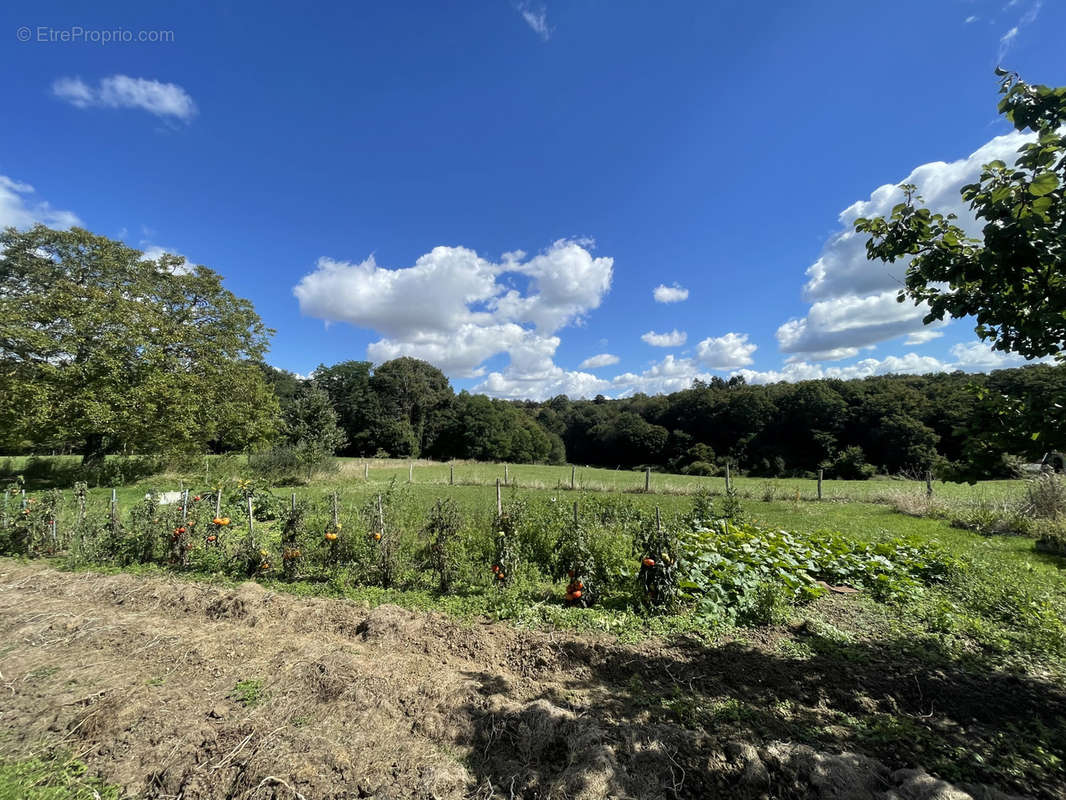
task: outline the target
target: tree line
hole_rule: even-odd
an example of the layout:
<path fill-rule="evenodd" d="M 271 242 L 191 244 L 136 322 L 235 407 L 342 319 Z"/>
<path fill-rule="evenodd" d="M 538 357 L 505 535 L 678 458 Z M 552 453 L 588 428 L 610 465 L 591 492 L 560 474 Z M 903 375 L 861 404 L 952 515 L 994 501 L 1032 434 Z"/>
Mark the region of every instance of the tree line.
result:
<path fill-rule="evenodd" d="M 317 394 L 330 411 L 310 427 L 327 430 L 334 423 L 344 435 L 339 455 L 478 459 L 530 463 L 578 463 L 622 469 L 650 467 L 691 474 L 716 475 L 728 464 L 734 469 L 766 477 L 803 476 L 823 469 L 827 477 L 862 479 L 877 473 L 923 475 L 927 469 L 955 480 L 1009 477 L 1021 461 L 1039 461 L 1047 451 L 1066 449 L 1058 402 L 1066 396 L 1066 366 L 1040 364 L 982 374 L 889 375 L 850 380 L 825 379 L 751 386 L 739 377 L 694 383 L 691 388 L 669 394 L 573 400 L 561 395 L 545 402 L 496 400 L 466 392 L 454 393 L 444 375 L 429 363 L 402 357 L 374 368 L 370 362 L 354 361 L 319 367 L 308 381 L 263 364 L 264 374 L 280 399 L 283 415 L 294 420 L 295 403 Z M 1037 399 L 1027 422 L 1004 423 L 1002 402 L 1014 398 Z"/>

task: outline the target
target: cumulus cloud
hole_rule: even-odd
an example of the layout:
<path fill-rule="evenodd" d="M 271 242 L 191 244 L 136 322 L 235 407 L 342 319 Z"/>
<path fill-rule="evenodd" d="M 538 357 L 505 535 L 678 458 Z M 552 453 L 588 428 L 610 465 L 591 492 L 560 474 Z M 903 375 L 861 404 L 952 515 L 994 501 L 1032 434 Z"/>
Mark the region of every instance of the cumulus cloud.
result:
<path fill-rule="evenodd" d="M 579 369 L 590 369 L 599 368 L 616 364 L 620 361 L 619 357 L 615 355 L 605 353 L 592 356 L 586 359 L 579 365 Z"/>
<path fill-rule="evenodd" d="M 687 300 L 689 296 L 689 290 L 674 283 L 671 287 L 661 284 L 653 289 L 653 297 L 656 302 L 665 304 L 681 302 Z"/>
<path fill-rule="evenodd" d="M 564 371 L 552 361 L 561 339 L 554 335 L 561 327 L 581 323 L 586 313 L 598 307 L 611 286 L 613 259 L 590 254 L 591 243 L 560 239 L 545 251 L 529 259 L 520 250 L 504 254 L 500 262 L 489 261 L 468 248 L 439 246 L 418 258 L 412 267 L 393 269 L 380 267 L 372 256 L 359 264 L 320 258 L 314 271 L 303 278 L 293 290 L 303 314 L 332 322 L 344 322 L 378 332 L 383 338 L 368 345 L 367 355 L 378 363 L 403 355 L 426 359 L 454 377 L 484 377 L 477 390 L 503 397 L 547 397 L 564 391 L 579 396 L 602 389 L 606 384 L 588 373 Z M 502 352 L 510 357 L 506 369 L 488 374 L 482 362 Z M 509 278 L 522 277 L 528 284 L 524 291 L 507 286 Z"/>
<path fill-rule="evenodd" d="M 1018 355 L 993 351 L 988 343 L 977 341 L 953 345 L 950 350 L 954 361 L 943 361 L 931 356 L 922 356 L 913 352 L 898 356 L 888 356 L 882 359 L 866 358 L 849 365 L 827 367 L 806 361 L 787 362 L 780 370 L 760 371 L 741 369 L 732 374 L 742 375 L 748 383 L 770 383 L 784 381 L 790 382 L 826 378 L 851 379 L 886 374 L 923 374 L 958 371 L 981 372 L 1033 363 Z M 1037 360 L 1052 363 L 1053 358 Z"/>
<path fill-rule="evenodd" d="M 134 78 L 124 75 L 114 75 L 102 79 L 95 88 L 78 77 L 61 77 L 52 83 L 52 94 L 78 108 L 100 107 L 111 108 L 137 108 L 163 118 L 171 117 L 187 122 L 197 114 L 197 107 L 189 94 L 181 87 L 175 84 L 140 78 Z"/>
<path fill-rule="evenodd" d="M 925 305 L 901 304 L 895 300 L 906 272 L 906 261 L 889 264 L 867 261 L 865 246 L 866 237 L 853 231 L 854 219 L 890 214 L 892 207 L 904 198 L 897 184 L 886 184 L 875 190 L 868 199 L 854 203 L 839 215 L 840 230 L 828 239 L 818 259 L 807 269 L 803 297 L 812 304 L 805 317 L 788 321 L 779 327 L 776 335 L 782 351 L 812 361 L 831 360 L 856 355 L 858 350 L 889 339 L 916 334 L 925 329 L 922 320 L 928 310 Z M 996 159 L 1013 162 L 1019 148 L 1032 138 L 1015 131 L 992 139 L 967 158 L 951 162 L 932 162 L 918 167 L 898 183 L 914 183 L 929 207 L 944 213 L 956 213 L 957 223 L 972 236 L 980 236 L 981 227 L 960 195 L 961 187 L 978 179 L 982 165 Z"/>
<path fill-rule="evenodd" d="M 697 345 L 697 359 L 703 365 L 712 369 L 730 369 L 747 366 L 753 362 L 752 355 L 758 346 L 748 342 L 748 335 L 729 332 L 721 337 L 704 339 Z"/>
<path fill-rule="evenodd" d="M 0 174 L 0 228 L 12 227 L 22 229 L 40 223 L 53 228 L 63 229 L 84 225 L 75 213 L 70 211 L 55 209 L 47 202 L 34 200 L 35 189 L 30 185 Z"/>
<path fill-rule="evenodd" d="M 536 6 L 529 2 L 523 1 L 516 4 L 516 8 L 524 20 L 535 33 L 544 41 L 548 41 L 551 35 L 551 29 L 548 23 L 547 16 L 546 7 L 542 5 Z"/>
<path fill-rule="evenodd" d="M 666 333 L 657 333 L 653 331 L 648 331 L 640 337 L 644 342 L 652 346 L 659 347 L 675 347 L 684 345 L 687 340 L 687 333 L 676 330 Z"/>
<path fill-rule="evenodd" d="M 612 387 L 620 396 L 637 392 L 649 394 L 674 392 L 689 388 L 696 379 L 710 382 L 712 375 L 701 370 L 698 363 L 693 358 L 678 358 L 671 354 L 640 373 L 627 372 L 613 378 L 611 382 Z"/>

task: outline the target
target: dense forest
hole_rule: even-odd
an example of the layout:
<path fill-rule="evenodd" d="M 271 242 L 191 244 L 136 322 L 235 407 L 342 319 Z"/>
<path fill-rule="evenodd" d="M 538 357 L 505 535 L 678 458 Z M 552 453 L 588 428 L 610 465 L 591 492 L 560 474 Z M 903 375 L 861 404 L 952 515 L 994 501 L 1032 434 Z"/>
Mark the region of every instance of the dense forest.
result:
<path fill-rule="evenodd" d="M 284 416 L 304 393 L 321 390 L 328 398 L 346 443 L 337 450 L 342 455 L 480 459 L 517 462 L 577 463 L 616 468 L 654 467 L 695 474 L 716 474 L 727 462 L 737 469 L 761 476 L 805 475 L 822 467 L 830 477 L 861 478 L 877 473 L 921 473 L 930 468 L 948 480 L 1008 476 L 1019 461 L 1039 460 L 1046 451 L 1066 448 L 1059 401 L 1066 396 L 1066 367 L 1041 364 L 983 374 L 888 375 L 848 381 L 827 379 L 751 386 L 738 377 L 695 383 L 690 389 L 666 395 L 638 395 L 621 399 L 571 400 L 562 395 L 545 402 L 511 402 L 462 392 L 455 394 L 444 375 L 428 363 L 403 357 L 374 368 L 370 362 L 351 361 L 317 369 L 309 382 L 263 364 L 264 377 L 278 395 Z M 1026 413 L 1007 425 L 1004 412 L 1012 400 L 1025 398 Z"/>

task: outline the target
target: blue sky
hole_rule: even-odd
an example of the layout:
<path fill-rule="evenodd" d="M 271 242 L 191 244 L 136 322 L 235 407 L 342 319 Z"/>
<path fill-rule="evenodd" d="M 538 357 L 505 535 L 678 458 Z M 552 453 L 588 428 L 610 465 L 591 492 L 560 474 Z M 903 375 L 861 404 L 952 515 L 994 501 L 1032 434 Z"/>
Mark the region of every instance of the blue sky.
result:
<path fill-rule="evenodd" d="M 411 354 L 437 363 L 459 387 L 512 398 L 670 391 L 711 375 L 744 374 L 750 381 L 997 367 L 1021 362 L 980 346 L 966 321 L 923 330 L 920 311 L 894 302 L 899 271 L 864 262 L 849 220 L 890 208 L 897 198 L 888 187 L 911 175 L 931 204 L 958 208 L 957 187 L 973 178 L 981 162 L 1011 155 L 1020 143 L 995 113 L 997 60 L 1035 83 L 1066 83 L 1061 39 L 1066 10 L 1057 0 L 906 0 L 890 3 L 607 2 L 349 3 L 309 11 L 273 4 L 28 3 L 17 0 L 0 9 L 0 66 L 5 77 L 5 124 L 0 127 L 0 224 L 78 224 L 150 252 L 166 249 L 213 268 L 276 329 L 269 362 L 304 375 L 320 363 Z"/>

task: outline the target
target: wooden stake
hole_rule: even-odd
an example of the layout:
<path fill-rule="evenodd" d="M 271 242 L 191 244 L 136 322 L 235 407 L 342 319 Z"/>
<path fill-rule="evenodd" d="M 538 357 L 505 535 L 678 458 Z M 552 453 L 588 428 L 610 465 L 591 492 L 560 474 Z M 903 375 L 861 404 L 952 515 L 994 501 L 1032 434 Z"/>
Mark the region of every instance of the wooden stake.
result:
<path fill-rule="evenodd" d="M 656 505 L 655 509 L 656 515 L 656 527 L 657 533 L 661 533 L 662 528 L 660 507 Z"/>
<path fill-rule="evenodd" d="M 184 526 L 187 520 L 188 514 L 188 490 L 186 489 L 182 491 L 182 525 Z"/>
<path fill-rule="evenodd" d="M 933 493 L 932 476 L 931 470 L 926 470 L 926 493 L 928 497 L 932 497 Z"/>
<path fill-rule="evenodd" d="M 504 464 L 504 482 L 505 484 L 509 484 L 508 464 Z"/>
<path fill-rule="evenodd" d="M 576 500 L 573 505 L 573 522 L 575 529 L 577 528 L 579 523 L 578 520 L 578 503 Z"/>
<path fill-rule="evenodd" d="M 409 462 L 409 483 L 413 483 L 413 462 Z"/>
<path fill-rule="evenodd" d="M 378 494 L 377 499 L 377 504 L 379 527 L 379 531 L 384 537 L 384 521 L 382 499 L 381 494 Z"/>
<path fill-rule="evenodd" d="M 294 491 L 291 495 L 291 511 L 295 513 L 296 507 L 296 495 Z"/>
<path fill-rule="evenodd" d="M 364 462 L 364 480 L 368 482 L 369 476 L 369 466 L 368 462 Z"/>
<path fill-rule="evenodd" d="M 454 486 L 454 464 L 450 464 L 449 484 Z"/>
<path fill-rule="evenodd" d="M 645 493 L 648 493 L 650 489 L 650 476 L 651 472 L 650 467 L 647 467 L 645 471 L 645 484 L 644 489 Z"/>
<path fill-rule="evenodd" d="M 731 482 L 730 463 L 727 461 L 725 465 L 725 478 L 726 488 L 727 492 L 731 489 Z"/>
<path fill-rule="evenodd" d="M 254 543 L 254 525 L 252 503 L 252 499 L 251 495 L 246 495 L 246 502 L 248 518 L 248 532 L 250 541 Z"/>
<path fill-rule="evenodd" d="M 221 485 L 219 489 L 216 493 L 215 518 L 220 517 L 221 511 L 221 502 L 222 490 Z"/>
<path fill-rule="evenodd" d="M 117 517 L 117 497 L 116 490 L 112 488 L 111 493 L 110 514 L 112 526 L 116 523 Z"/>
<path fill-rule="evenodd" d="M 819 469 L 818 473 L 817 486 L 817 497 L 820 502 L 823 497 L 823 469 Z"/>
<path fill-rule="evenodd" d="M 576 470 L 576 466 L 572 465 L 571 479 L 570 484 L 570 488 L 573 490 L 575 487 Z"/>
<path fill-rule="evenodd" d="M 502 517 L 502 503 L 501 486 L 501 482 L 498 477 L 496 480 L 496 497 L 497 517 Z"/>

